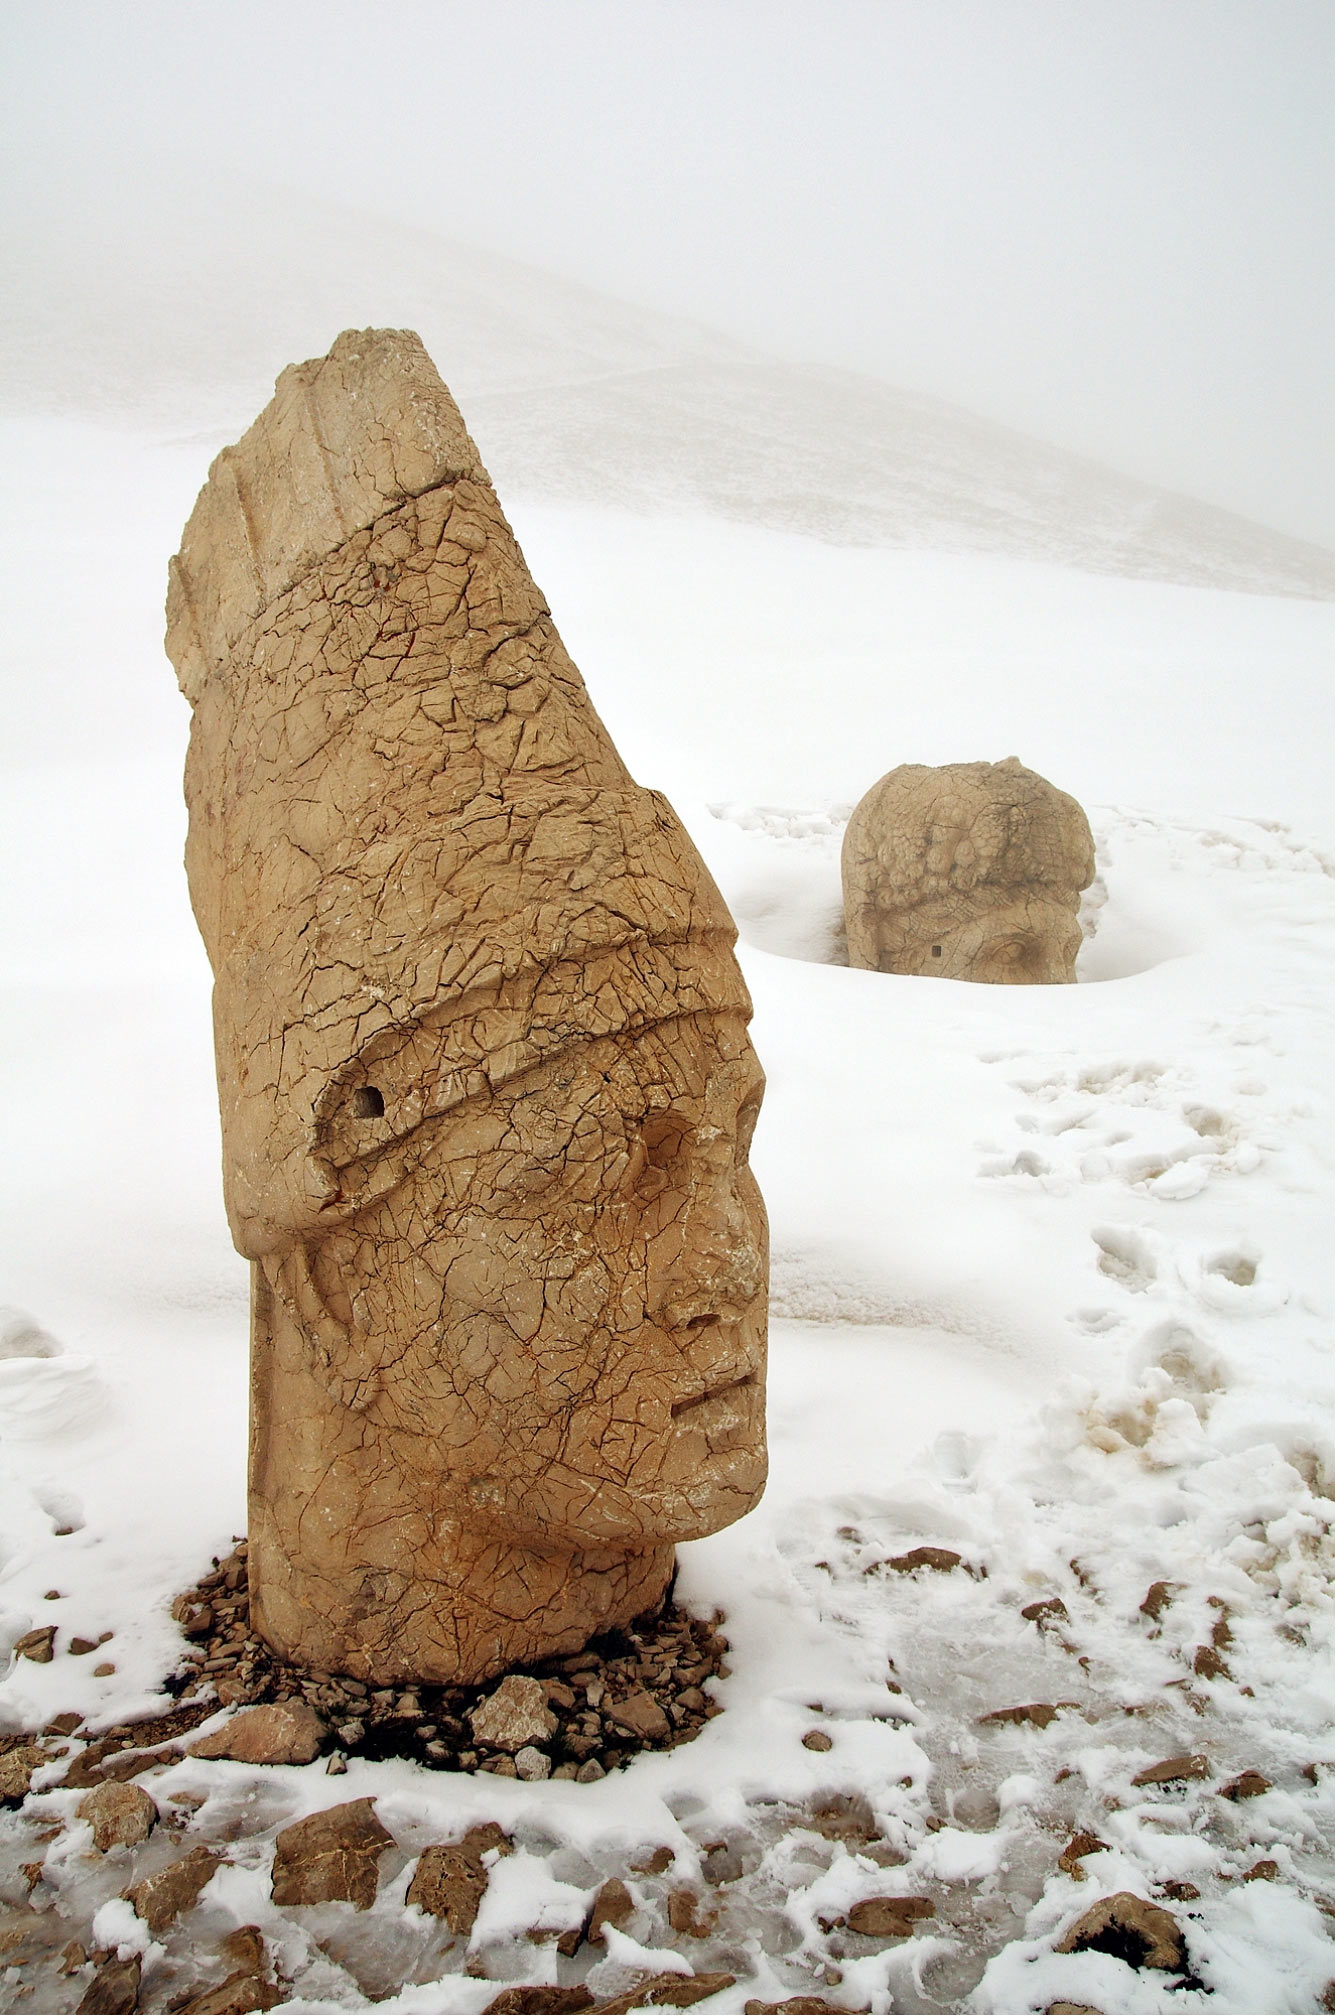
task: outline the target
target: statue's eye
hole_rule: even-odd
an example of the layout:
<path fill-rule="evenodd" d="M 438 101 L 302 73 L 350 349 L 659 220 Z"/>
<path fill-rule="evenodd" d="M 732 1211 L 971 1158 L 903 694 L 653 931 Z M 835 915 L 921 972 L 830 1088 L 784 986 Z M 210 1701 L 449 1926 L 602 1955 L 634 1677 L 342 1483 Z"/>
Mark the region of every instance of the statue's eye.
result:
<path fill-rule="evenodd" d="M 353 1116 L 360 1119 L 379 1118 L 385 1115 L 385 1103 L 383 1094 L 376 1086 L 368 1084 L 358 1088 L 353 1094 L 350 1107 Z"/>
<path fill-rule="evenodd" d="M 628 1182 L 638 1202 L 646 1202 L 657 1196 L 669 1183 L 673 1166 L 680 1156 L 687 1128 L 685 1121 L 676 1113 L 666 1112 L 649 1116 L 642 1121 L 631 1153 Z"/>

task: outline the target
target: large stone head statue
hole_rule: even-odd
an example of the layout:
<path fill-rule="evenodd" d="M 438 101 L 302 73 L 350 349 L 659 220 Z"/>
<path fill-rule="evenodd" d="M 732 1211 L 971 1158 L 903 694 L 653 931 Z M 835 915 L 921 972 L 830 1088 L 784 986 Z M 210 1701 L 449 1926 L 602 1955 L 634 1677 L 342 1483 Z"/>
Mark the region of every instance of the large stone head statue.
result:
<path fill-rule="evenodd" d="M 167 646 L 194 712 L 187 775 L 190 892 L 215 973 L 215 1028 L 228 1214 L 237 1248 L 254 1263 L 250 1574 L 254 1622 L 284 1657 L 373 1680 L 470 1680 L 582 1641 L 654 1603 L 670 1576 L 673 1542 L 721 1528 L 755 1503 L 764 1484 L 765 1217 L 746 1155 L 762 1089 L 727 909 L 666 800 L 632 782 L 588 700 L 451 398 L 412 333 L 345 332 L 325 358 L 285 370 L 269 408 L 213 465 L 171 567 Z"/>
<path fill-rule="evenodd" d="M 1088 822 L 1078 802 L 1011 757 L 997 764 L 905 765 L 888 772 L 859 802 L 848 824 L 841 857 L 850 965 L 867 969 L 996 983 L 1072 982 L 1081 938 L 1078 898 L 1094 877 L 1094 850 Z"/>

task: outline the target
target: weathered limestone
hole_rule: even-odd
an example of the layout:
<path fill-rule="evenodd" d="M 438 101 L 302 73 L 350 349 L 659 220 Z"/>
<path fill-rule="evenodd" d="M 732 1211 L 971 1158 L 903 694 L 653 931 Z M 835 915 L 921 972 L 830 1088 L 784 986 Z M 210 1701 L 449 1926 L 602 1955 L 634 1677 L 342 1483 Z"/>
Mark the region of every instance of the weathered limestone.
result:
<path fill-rule="evenodd" d="M 191 894 L 213 971 L 226 1205 L 236 1245 L 254 1264 L 249 1584 L 255 1625 L 283 1657 L 371 1681 L 477 1681 L 509 1665 L 566 1649 L 652 1605 L 668 1583 L 675 1540 L 711 1532 L 747 1511 L 764 1487 L 765 1214 L 745 1157 L 762 1087 L 728 912 L 669 805 L 628 777 L 562 645 L 454 405 L 415 335 L 369 330 L 340 336 L 328 357 L 289 369 L 248 435 L 216 460 L 171 568 L 167 645 L 194 713 L 186 780 Z"/>
<path fill-rule="evenodd" d="M 1087 820 L 1078 803 L 1011 757 L 997 764 L 903 765 L 884 776 L 858 803 L 847 828 L 841 858 L 850 965 L 867 969 L 996 983 L 1072 982 L 1079 943 L 1078 898 L 1094 877 L 1094 848 Z"/>

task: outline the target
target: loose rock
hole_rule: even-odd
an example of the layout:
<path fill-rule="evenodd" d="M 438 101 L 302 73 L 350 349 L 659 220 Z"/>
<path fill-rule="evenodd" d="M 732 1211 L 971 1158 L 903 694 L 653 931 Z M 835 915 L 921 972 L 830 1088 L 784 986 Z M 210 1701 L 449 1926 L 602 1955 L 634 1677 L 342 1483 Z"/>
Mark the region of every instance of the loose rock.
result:
<path fill-rule="evenodd" d="M 1258 1771 L 1249 1768 L 1224 1787 L 1218 1795 L 1232 1803 L 1261 1796 L 1272 1788 L 1271 1781 Z"/>
<path fill-rule="evenodd" d="M 591 1944 L 604 1944 L 604 1926 L 609 1925 L 618 1930 L 624 1929 L 634 1915 L 635 1903 L 625 1883 L 618 1878 L 613 1877 L 603 1883 L 595 1897 L 586 1933 L 587 1942 Z"/>
<path fill-rule="evenodd" d="M 517 1753 L 515 1759 L 516 1772 L 520 1779 L 526 1781 L 543 1781 L 551 1775 L 552 1769 L 551 1758 L 541 1750 L 533 1746 L 527 1746 Z"/>
<path fill-rule="evenodd" d="M 919 1546 L 903 1554 L 889 1558 L 885 1564 L 896 1573 L 912 1573 L 924 1569 L 939 1572 L 949 1572 L 962 1566 L 962 1556 L 950 1550 L 933 1546 Z"/>
<path fill-rule="evenodd" d="M 495 1847 L 507 1852 L 510 1844 L 498 1826 L 489 1824 L 471 1829 L 458 1844 L 431 1846 L 422 1853 L 405 1901 L 445 1921 L 455 1936 L 467 1936 L 471 1931 L 490 1877 L 482 1856 Z"/>
<path fill-rule="evenodd" d="M 126 1898 L 155 1938 L 160 1938 L 181 1913 L 193 1907 L 202 1891 L 223 1861 L 223 1857 L 205 1846 L 197 1846 L 180 1858 L 126 1891 Z"/>
<path fill-rule="evenodd" d="M 141 1955 L 135 1954 L 123 1961 L 112 1955 L 104 1960 L 78 2005 L 76 2015 L 133 2015 L 138 2005 L 141 1969 Z"/>
<path fill-rule="evenodd" d="M 542 1685 L 535 1679 L 511 1674 L 469 1716 L 473 1737 L 480 1746 L 512 1754 L 550 1739 L 557 1727 L 556 1717 L 548 1707 Z"/>
<path fill-rule="evenodd" d="M 1091 1832 L 1081 1831 L 1074 1834 L 1059 1857 L 1058 1867 L 1076 1880 L 1085 1880 L 1085 1872 L 1080 1865 L 1082 1859 L 1099 1851 L 1106 1851 L 1107 1844 Z"/>
<path fill-rule="evenodd" d="M 138 1785 L 113 1783 L 100 1784 L 83 1798 L 76 1809 L 78 1817 L 91 1823 L 95 1850 L 104 1853 L 117 1846 L 135 1846 L 147 1839 L 158 1818 L 157 1808 L 151 1797 Z"/>
<path fill-rule="evenodd" d="M 637 1691 L 622 1701 L 609 1704 L 605 1710 L 606 1716 L 617 1728 L 622 1729 L 643 1740 L 660 1741 L 670 1733 L 670 1723 L 660 1704 L 646 1691 Z"/>
<path fill-rule="evenodd" d="M 39 1748 L 32 1745 L 22 1745 L 0 1756 L 0 1802 L 7 1804 L 19 1804 L 28 1794 L 34 1773 L 43 1763 L 52 1760 Z"/>
<path fill-rule="evenodd" d="M 1100 1901 L 1080 1917 L 1054 1949 L 1060 1953 L 1095 1951 L 1105 1952 L 1137 1969 L 1146 1967 L 1173 1972 L 1181 1971 L 1185 1962 L 1185 1945 L 1180 1927 L 1168 1911 L 1130 1892 L 1119 1892 Z"/>
<path fill-rule="evenodd" d="M 826 1731 L 816 1728 L 807 1731 L 802 1738 L 803 1746 L 812 1752 L 825 1753 L 833 1748 L 833 1739 Z"/>
<path fill-rule="evenodd" d="M 735 1984 L 735 1976 L 725 1973 L 690 1975 L 663 1973 L 649 1978 L 627 1993 L 597 2004 L 596 2015 L 628 2015 L 629 2009 L 644 2006 L 687 2008 Z"/>
<path fill-rule="evenodd" d="M 54 1656 L 55 1626 L 47 1626 L 28 1631 L 17 1640 L 14 1649 L 17 1656 L 39 1663 L 50 1663 Z"/>
<path fill-rule="evenodd" d="M 577 2015 L 577 2011 L 589 2008 L 593 2002 L 593 1995 L 585 1986 L 566 1987 L 533 1985 L 508 1988 L 486 2005 L 483 2015 Z"/>
<path fill-rule="evenodd" d="M 376 1817 L 372 1798 L 361 1798 L 314 1815 L 285 1828 L 277 1837 L 272 1882 L 273 1900 L 279 1907 L 335 1901 L 351 1902 L 361 1910 L 373 1905 L 378 1887 L 380 1857 L 394 1841 Z"/>
<path fill-rule="evenodd" d="M 1162 1761 L 1143 1770 L 1132 1779 L 1133 1786 L 1139 1788 L 1208 1778 L 1211 1773 L 1209 1761 L 1204 1755 L 1180 1755 Z"/>
<path fill-rule="evenodd" d="M 190 1754 L 203 1759 L 225 1759 L 254 1764 L 307 1764 L 317 1756 L 327 1733 L 322 1718 L 304 1701 L 294 1700 L 244 1709 L 221 1728 L 191 1744 Z"/>
<path fill-rule="evenodd" d="M 1080 1703 L 1073 1701 L 1061 1701 L 1056 1703 L 1032 1703 L 999 1709 L 979 1717 L 979 1725 L 996 1724 L 1031 1725 L 1040 1729 L 1046 1728 L 1061 1711 L 1078 1710 Z"/>
<path fill-rule="evenodd" d="M 182 2006 L 178 2004 L 177 2015 L 256 2015 L 256 2011 L 266 2011 L 278 2005 L 285 1998 L 281 1989 L 250 1971 L 238 1971 L 217 1985 L 202 1991 Z"/>
<path fill-rule="evenodd" d="M 854 1905 L 847 1914 L 848 1929 L 865 1936 L 904 1938 L 911 1936 L 914 1923 L 935 1916 L 935 1905 L 929 1898 L 918 1896 L 895 1896 L 886 1895 L 864 1899 Z"/>

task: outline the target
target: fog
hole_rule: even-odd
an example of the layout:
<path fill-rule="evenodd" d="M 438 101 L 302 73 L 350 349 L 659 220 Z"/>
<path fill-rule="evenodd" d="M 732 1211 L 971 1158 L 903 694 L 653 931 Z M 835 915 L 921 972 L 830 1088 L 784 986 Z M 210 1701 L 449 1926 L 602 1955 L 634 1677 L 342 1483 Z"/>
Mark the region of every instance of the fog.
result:
<path fill-rule="evenodd" d="M 819 0 L 409 0 L 74 6 L 50 0 L 40 9 L 9 8 L 1 50 L 6 201 L 57 264 L 82 260 L 89 203 L 120 207 L 116 257 L 134 260 L 142 183 L 224 195 L 243 228 L 269 186 L 318 196 L 510 256 L 648 307 L 691 317 L 779 355 L 845 366 L 972 410 L 1305 537 L 1335 546 L 1335 408 L 1328 391 L 1335 336 L 1335 11 L 1319 0 Z"/>

